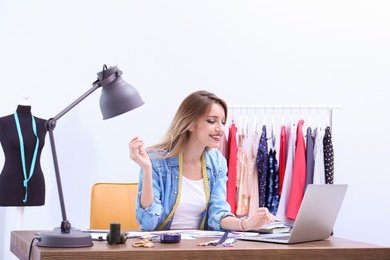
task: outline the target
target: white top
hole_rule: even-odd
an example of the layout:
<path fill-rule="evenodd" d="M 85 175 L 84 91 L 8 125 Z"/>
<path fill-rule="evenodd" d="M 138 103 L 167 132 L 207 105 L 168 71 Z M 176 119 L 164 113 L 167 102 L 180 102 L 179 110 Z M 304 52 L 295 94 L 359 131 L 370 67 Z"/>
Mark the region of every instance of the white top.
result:
<path fill-rule="evenodd" d="M 202 212 L 206 209 L 206 200 L 204 183 L 203 179 L 195 181 L 188 179 L 183 176 L 182 179 L 182 183 L 180 199 L 179 203 L 174 215 L 170 229 L 198 229 L 201 220 L 201 216 Z"/>

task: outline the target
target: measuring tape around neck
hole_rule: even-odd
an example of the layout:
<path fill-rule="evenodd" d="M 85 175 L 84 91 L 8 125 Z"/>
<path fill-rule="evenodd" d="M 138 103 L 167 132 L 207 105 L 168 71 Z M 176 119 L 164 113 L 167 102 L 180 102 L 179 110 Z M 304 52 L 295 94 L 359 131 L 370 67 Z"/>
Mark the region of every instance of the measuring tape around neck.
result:
<path fill-rule="evenodd" d="M 183 169 L 183 154 L 179 153 L 178 157 L 179 161 L 179 181 L 178 194 L 176 200 L 176 201 L 170 213 L 163 223 L 159 226 L 158 230 L 162 230 L 166 225 L 172 217 L 175 212 L 180 200 L 182 183 Z M 210 196 L 206 166 L 204 154 L 203 152 L 201 161 L 202 163 L 202 172 L 205 189 L 206 201 L 206 212 L 204 216 L 201 224 L 200 229 L 204 229 L 205 223 L 208 207 Z"/>

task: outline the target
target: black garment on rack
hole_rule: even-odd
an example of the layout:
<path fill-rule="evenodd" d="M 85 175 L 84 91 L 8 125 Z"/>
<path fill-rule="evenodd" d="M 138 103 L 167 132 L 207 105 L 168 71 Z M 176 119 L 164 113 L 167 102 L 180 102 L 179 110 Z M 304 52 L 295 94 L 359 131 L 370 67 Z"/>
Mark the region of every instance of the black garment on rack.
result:
<path fill-rule="evenodd" d="M 325 176 L 325 183 L 328 184 L 333 184 L 334 174 L 334 153 L 330 128 L 328 125 L 325 130 L 325 132 L 323 140 L 324 158 Z"/>
<path fill-rule="evenodd" d="M 23 202 L 26 194 L 26 189 L 23 184 L 24 178 L 19 139 L 14 114 L 0 118 L 0 142 L 3 148 L 5 161 L 4 166 L 0 175 L 0 206 L 40 206 L 45 204 L 45 182 L 42 170 L 40 164 L 40 159 L 42 148 L 43 148 L 47 131 L 45 127 L 46 120 L 40 118 L 34 117 L 36 124 L 39 141 L 38 151 L 33 175 L 28 182 L 27 202 Z M 19 105 L 16 110 L 18 115 L 19 120 L 23 137 L 26 169 L 29 174 L 32 159 L 36 143 L 36 137 L 33 132 L 32 121 L 31 106 L 25 106 Z"/>
<path fill-rule="evenodd" d="M 267 180 L 268 162 L 269 164 L 268 155 L 268 151 L 267 136 L 266 125 L 263 125 L 259 143 L 258 150 L 256 158 L 256 164 L 258 171 L 258 176 L 259 198 L 259 207 L 265 207 L 266 205 L 266 198 Z"/>
<path fill-rule="evenodd" d="M 269 161 L 267 179 L 267 185 L 266 198 L 267 202 L 266 206 L 268 209 L 271 214 L 276 215 L 277 210 L 280 196 L 279 195 L 279 177 L 278 164 L 276 156 L 276 150 L 272 149 L 270 149 L 269 154 Z"/>

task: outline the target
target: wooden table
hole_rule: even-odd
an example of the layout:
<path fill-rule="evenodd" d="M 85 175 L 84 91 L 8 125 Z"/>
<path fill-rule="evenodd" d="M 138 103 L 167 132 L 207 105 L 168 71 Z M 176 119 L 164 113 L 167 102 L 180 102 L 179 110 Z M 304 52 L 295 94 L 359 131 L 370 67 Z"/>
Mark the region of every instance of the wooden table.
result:
<path fill-rule="evenodd" d="M 132 246 L 132 243 L 140 239 L 128 239 L 126 244 L 116 245 L 111 245 L 104 241 L 94 241 L 94 245 L 89 247 L 75 248 L 59 248 L 39 247 L 35 245 L 36 241 L 32 244 L 31 259 L 70 259 L 74 260 L 85 259 L 135 259 L 139 260 L 144 259 L 188 259 L 192 260 L 199 259 L 205 260 L 218 259 L 241 259 L 241 260 L 258 258 L 261 259 L 313 259 L 317 260 L 324 259 L 373 259 L 377 260 L 384 259 L 390 259 L 390 247 L 381 246 L 355 241 L 335 237 L 331 237 L 330 239 L 322 241 L 310 242 L 288 245 L 245 241 L 239 240 L 235 242 L 233 247 L 225 247 L 221 245 L 215 246 L 197 246 L 197 243 L 212 240 L 209 238 L 198 238 L 194 240 L 182 239 L 180 243 L 172 244 L 164 244 L 159 242 L 155 242 L 155 247 L 151 248 L 137 248 Z M 27 260 L 29 255 L 30 245 L 37 231 L 11 231 L 11 252 L 16 255 L 19 259 Z"/>

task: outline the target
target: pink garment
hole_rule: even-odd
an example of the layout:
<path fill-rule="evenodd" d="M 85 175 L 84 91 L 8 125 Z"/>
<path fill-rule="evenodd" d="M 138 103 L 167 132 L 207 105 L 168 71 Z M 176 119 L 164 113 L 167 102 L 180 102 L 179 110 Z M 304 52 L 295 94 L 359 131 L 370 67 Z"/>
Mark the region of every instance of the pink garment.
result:
<path fill-rule="evenodd" d="M 233 214 L 236 212 L 237 202 L 236 191 L 237 159 L 237 138 L 236 140 L 237 128 L 236 126 L 233 122 L 229 130 L 228 139 L 228 145 L 229 149 L 227 161 L 228 161 L 228 170 L 227 177 L 228 175 L 227 186 L 227 201 L 230 205 L 231 207 L 231 211 Z"/>
<path fill-rule="evenodd" d="M 286 165 L 287 150 L 286 135 L 286 126 L 284 125 L 281 126 L 280 140 L 279 159 L 279 195 L 281 195 L 282 191 L 284 178 Z"/>
<path fill-rule="evenodd" d="M 302 127 L 304 122 L 301 118 L 298 123 L 297 128 L 296 144 L 295 157 L 294 161 L 290 192 L 287 208 L 287 212 L 286 216 L 290 219 L 295 220 L 304 194 L 304 190 L 306 181 L 306 149 L 305 140 Z"/>
<path fill-rule="evenodd" d="M 285 172 L 283 184 L 283 189 L 280 198 L 278 208 L 276 215 L 276 219 L 285 222 L 289 225 L 293 225 L 294 221 L 286 217 L 288 199 L 289 199 L 290 192 L 293 167 L 295 153 L 296 133 L 296 126 L 291 119 L 287 126 L 286 132 L 287 148 L 286 147 L 287 152 Z"/>

